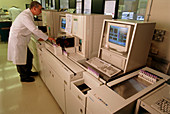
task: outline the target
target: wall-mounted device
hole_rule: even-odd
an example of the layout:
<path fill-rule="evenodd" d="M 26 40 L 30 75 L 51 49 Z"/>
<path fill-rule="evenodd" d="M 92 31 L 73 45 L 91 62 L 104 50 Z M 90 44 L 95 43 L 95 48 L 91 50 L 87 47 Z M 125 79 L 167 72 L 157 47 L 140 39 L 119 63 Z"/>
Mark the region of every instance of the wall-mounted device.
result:
<path fill-rule="evenodd" d="M 155 29 L 153 37 L 153 40 L 161 42 L 163 42 L 164 38 L 164 36 L 166 32 L 165 30 L 157 29 Z"/>

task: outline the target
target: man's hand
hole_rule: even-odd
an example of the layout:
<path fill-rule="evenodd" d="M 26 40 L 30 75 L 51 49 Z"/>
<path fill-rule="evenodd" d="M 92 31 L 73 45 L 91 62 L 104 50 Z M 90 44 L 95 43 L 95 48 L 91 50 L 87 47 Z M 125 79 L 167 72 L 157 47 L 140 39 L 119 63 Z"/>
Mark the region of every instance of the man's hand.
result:
<path fill-rule="evenodd" d="M 39 38 L 38 41 L 45 41 L 41 38 Z"/>
<path fill-rule="evenodd" d="M 48 40 L 52 41 L 56 41 L 55 42 L 57 41 L 53 38 L 50 38 L 49 36 Z"/>
<path fill-rule="evenodd" d="M 48 40 L 49 40 L 54 44 L 56 44 L 56 40 L 54 38 L 50 38 L 49 36 Z"/>

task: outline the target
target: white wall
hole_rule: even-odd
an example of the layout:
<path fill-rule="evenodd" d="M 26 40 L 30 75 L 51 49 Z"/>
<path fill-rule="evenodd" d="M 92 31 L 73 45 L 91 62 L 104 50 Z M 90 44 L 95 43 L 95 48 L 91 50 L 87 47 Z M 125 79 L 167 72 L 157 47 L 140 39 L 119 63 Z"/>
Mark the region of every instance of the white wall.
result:
<path fill-rule="evenodd" d="M 16 6 L 20 8 L 22 10 L 26 9 L 25 8 L 25 4 L 30 4 L 32 0 L 0 0 L 0 8 L 1 8 L 5 9 L 3 8 L 8 9 L 12 6 Z"/>
<path fill-rule="evenodd" d="M 153 0 L 153 2 L 151 10 L 151 15 L 149 19 L 149 21 L 153 21 L 156 22 L 156 29 L 161 29 L 166 30 L 166 32 L 165 37 L 163 42 L 152 41 L 153 45 L 158 48 L 159 52 L 158 56 L 166 60 L 170 61 L 170 0 Z"/>

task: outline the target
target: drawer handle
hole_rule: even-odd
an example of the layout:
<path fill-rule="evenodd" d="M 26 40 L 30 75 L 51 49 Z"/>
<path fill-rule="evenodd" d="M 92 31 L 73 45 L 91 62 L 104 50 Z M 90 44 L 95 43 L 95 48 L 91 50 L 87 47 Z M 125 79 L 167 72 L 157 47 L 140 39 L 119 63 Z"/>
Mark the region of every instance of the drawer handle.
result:
<path fill-rule="evenodd" d="M 68 69 L 64 67 L 63 68 L 68 72 Z"/>
<path fill-rule="evenodd" d="M 82 99 L 78 94 L 78 99 L 82 101 Z"/>
<path fill-rule="evenodd" d="M 145 107 L 145 105 L 143 104 L 141 105 Z"/>
<path fill-rule="evenodd" d="M 80 112 L 83 113 L 83 111 L 84 110 L 80 109 Z"/>
<path fill-rule="evenodd" d="M 67 83 L 64 79 L 64 82 L 67 86 Z"/>

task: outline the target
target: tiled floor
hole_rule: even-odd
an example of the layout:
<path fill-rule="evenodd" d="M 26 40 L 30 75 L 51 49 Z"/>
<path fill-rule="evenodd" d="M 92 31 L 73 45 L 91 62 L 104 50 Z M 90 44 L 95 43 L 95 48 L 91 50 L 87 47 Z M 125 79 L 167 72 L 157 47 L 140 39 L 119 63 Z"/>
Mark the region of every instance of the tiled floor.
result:
<path fill-rule="evenodd" d="M 61 114 L 63 113 L 46 87 L 42 81 L 39 76 L 35 77 L 35 82 L 27 83 L 26 82 L 22 83 L 20 81 L 19 74 L 17 73 L 16 66 L 7 60 L 7 44 L 5 43 L 0 43 L 0 114 Z"/>

